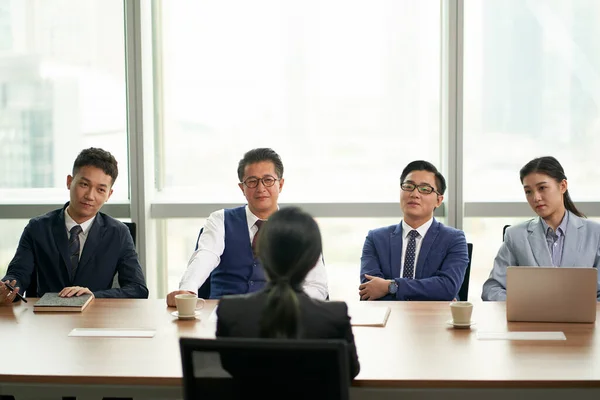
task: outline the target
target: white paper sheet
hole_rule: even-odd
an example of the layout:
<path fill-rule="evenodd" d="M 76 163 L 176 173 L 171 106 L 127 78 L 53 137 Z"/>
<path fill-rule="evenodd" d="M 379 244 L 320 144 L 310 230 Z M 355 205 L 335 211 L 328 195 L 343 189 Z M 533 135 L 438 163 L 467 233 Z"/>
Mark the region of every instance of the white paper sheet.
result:
<path fill-rule="evenodd" d="M 213 310 L 210 315 L 209 317 L 209 321 L 212 322 L 217 322 L 217 312 L 218 304 Z"/>
<path fill-rule="evenodd" d="M 352 303 L 348 305 L 348 312 L 351 318 L 351 326 L 362 326 L 385 327 L 391 310 L 390 307 L 384 306 L 375 306 L 371 304 L 360 304 Z"/>
<path fill-rule="evenodd" d="M 562 331 L 538 332 L 485 332 L 477 331 L 477 338 L 480 340 L 566 340 L 566 337 Z"/>
<path fill-rule="evenodd" d="M 70 332 L 68 336 L 77 337 L 118 337 L 141 338 L 149 338 L 154 337 L 156 331 L 148 329 L 125 329 L 103 328 L 75 328 Z"/>

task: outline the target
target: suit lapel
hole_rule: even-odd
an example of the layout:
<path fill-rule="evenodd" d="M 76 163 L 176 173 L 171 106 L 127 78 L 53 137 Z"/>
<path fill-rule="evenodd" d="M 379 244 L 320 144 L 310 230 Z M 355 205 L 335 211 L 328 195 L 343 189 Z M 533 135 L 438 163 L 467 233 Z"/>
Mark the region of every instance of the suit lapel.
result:
<path fill-rule="evenodd" d="M 539 217 L 530 222 L 528 229 L 529 234 L 528 239 L 532 252 L 538 266 L 553 266 L 552 261 L 549 249 L 548 250 L 544 229 Z"/>
<path fill-rule="evenodd" d="M 71 265 L 70 258 L 68 252 L 68 240 L 66 227 L 64 214 L 66 206 L 62 211 L 58 214 L 53 223 L 52 228 L 53 233 L 56 247 L 62 258 L 67 272 L 67 277 L 71 275 L 70 267 Z"/>
<path fill-rule="evenodd" d="M 99 244 L 103 237 L 106 229 L 104 223 L 103 219 L 100 213 L 97 213 L 94 221 L 87 236 L 83 250 L 77 270 L 76 276 L 79 275 L 80 271 L 87 266 L 88 263 L 96 252 Z"/>
<path fill-rule="evenodd" d="M 582 220 L 574 214 L 570 213 L 565 234 L 562 255 L 561 266 L 570 267 L 575 266 L 578 258 L 577 255 L 579 254 L 582 244 L 585 239 L 585 231 Z"/>
<path fill-rule="evenodd" d="M 401 262 L 402 252 L 402 223 L 399 223 L 390 237 L 391 261 L 390 259 L 391 278 L 396 278 L 400 277 Z"/>
<path fill-rule="evenodd" d="M 420 279 L 426 276 L 432 276 L 432 274 L 426 273 L 424 270 L 424 266 L 427 259 L 429 253 L 439 233 L 440 227 L 440 223 L 435 220 L 435 217 L 432 224 L 425 235 L 421 244 L 419 252 L 417 261 L 417 265 L 415 273 L 415 279 Z"/>

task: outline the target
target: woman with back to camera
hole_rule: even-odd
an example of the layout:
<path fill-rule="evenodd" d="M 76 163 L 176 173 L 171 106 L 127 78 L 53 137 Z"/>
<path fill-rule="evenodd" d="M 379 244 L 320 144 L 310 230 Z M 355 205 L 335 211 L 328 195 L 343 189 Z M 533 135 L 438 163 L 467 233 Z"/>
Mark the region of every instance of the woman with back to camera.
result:
<path fill-rule="evenodd" d="M 261 230 L 258 242 L 258 254 L 269 281 L 266 287 L 261 291 L 245 295 L 227 296 L 221 299 L 217 311 L 217 326 L 216 337 L 232 337 L 292 339 L 346 339 L 349 354 L 350 375 L 353 379 L 358 373 L 360 368 L 346 303 L 334 301 L 323 301 L 312 299 L 302 291 L 302 284 L 307 274 L 315 265 L 322 252 L 321 235 L 316 221 L 307 213 L 296 207 L 286 207 L 274 213 Z"/>
<path fill-rule="evenodd" d="M 538 217 L 507 229 L 503 243 L 496 257 L 489 279 L 483 285 L 482 300 L 506 301 L 506 271 L 509 266 L 600 267 L 600 224 L 588 220 L 576 207 L 570 197 L 568 190 L 567 178 L 561 165 L 554 157 L 546 156 L 531 160 L 520 171 L 520 177 L 527 201 Z M 600 300 L 600 291 L 597 296 Z"/>

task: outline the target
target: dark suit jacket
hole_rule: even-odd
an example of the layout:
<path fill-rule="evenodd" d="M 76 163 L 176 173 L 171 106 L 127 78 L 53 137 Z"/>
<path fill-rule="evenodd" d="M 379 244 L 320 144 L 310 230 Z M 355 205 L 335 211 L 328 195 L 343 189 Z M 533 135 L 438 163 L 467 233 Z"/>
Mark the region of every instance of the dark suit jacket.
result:
<path fill-rule="evenodd" d="M 301 312 L 299 325 L 302 339 L 345 339 L 347 343 L 350 366 L 350 375 L 352 379 L 359 373 L 360 367 L 346 303 L 334 301 L 322 301 L 311 298 L 303 292 L 297 292 Z M 225 296 L 220 300 L 217 310 L 217 326 L 216 337 L 233 337 L 256 338 L 260 337 L 259 322 L 266 302 L 269 286 L 258 292 L 243 295 Z"/>
<path fill-rule="evenodd" d="M 15 255 L 8 267 L 7 274 L 2 280 L 16 280 L 22 294 L 29 287 L 34 269 L 37 273 L 37 296 L 41 297 L 45 292 L 58 292 L 68 286 L 80 286 L 89 288 L 97 298 L 148 298 L 148 291 L 132 238 L 127 227 L 122 223 L 103 213 L 98 213 L 89 231 L 73 281 L 69 273 L 68 234 L 66 228 L 64 215 L 67 204 L 62 208 L 30 220 L 22 235 Z M 119 288 L 111 288 L 116 273 L 118 273 Z"/>
<path fill-rule="evenodd" d="M 456 298 L 462 284 L 469 260 L 467 245 L 464 232 L 444 225 L 434 219 L 423 240 L 418 256 L 414 279 L 400 278 L 400 271 L 402 256 L 402 223 L 369 231 L 362 251 L 360 279 L 362 283 L 366 282 L 365 274 L 383 278 L 389 280 L 394 279 L 398 285 L 398 290 L 395 297 L 389 294 L 385 296 L 380 300 L 451 300 Z"/>

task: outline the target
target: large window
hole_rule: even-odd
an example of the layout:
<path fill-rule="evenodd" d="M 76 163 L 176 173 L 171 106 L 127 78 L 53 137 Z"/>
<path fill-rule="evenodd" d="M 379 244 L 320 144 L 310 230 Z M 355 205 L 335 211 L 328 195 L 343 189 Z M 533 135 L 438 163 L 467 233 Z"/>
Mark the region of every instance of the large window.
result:
<path fill-rule="evenodd" d="M 465 0 L 464 33 L 464 195 L 465 201 L 525 201 L 519 178 L 519 170 L 525 163 L 538 156 L 553 155 L 563 164 L 569 183 L 570 194 L 575 201 L 596 201 L 600 199 L 600 186 L 592 184 L 600 180 L 600 171 L 597 167 L 597 159 L 600 146 L 600 40 L 600 2 L 593 0 L 513 0 L 493 1 Z"/>
<path fill-rule="evenodd" d="M 123 3 L 116 1 L 87 0 L 21 1 L 1 0 L 0 5 L 0 143 L 0 197 L 5 202 L 39 202 L 66 201 L 66 177 L 78 152 L 85 147 L 102 147 L 114 154 L 121 168 L 121 175 L 116 184 L 113 200 L 128 201 L 127 150 L 124 62 Z M 46 189 L 33 191 L 27 189 Z"/>
<path fill-rule="evenodd" d="M 237 185 L 237 162 L 247 150 L 257 147 L 273 147 L 284 160 L 286 184 L 280 200 L 286 202 L 398 202 L 398 180 L 402 168 L 415 158 L 427 159 L 437 164 L 440 160 L 440 4 L 438 0 L 373 1 L 340 0 L 316 1 L 244 0 L 206 1 L 163 1 L 159 14 L 162 55 L 160 59 L 162 78 L 162 134 L 157 141 L 159 201 L 243 202 L 243 197 Z"/>

